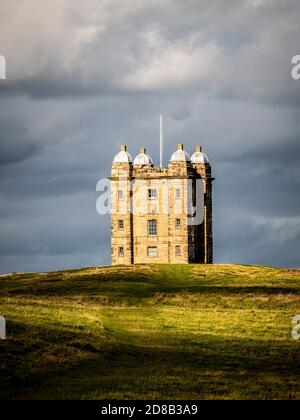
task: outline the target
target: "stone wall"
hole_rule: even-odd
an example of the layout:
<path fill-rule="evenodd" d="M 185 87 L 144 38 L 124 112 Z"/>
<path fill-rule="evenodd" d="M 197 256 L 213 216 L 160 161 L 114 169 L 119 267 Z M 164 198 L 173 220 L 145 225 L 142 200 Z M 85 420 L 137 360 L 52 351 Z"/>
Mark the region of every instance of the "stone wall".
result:
<path fill-rule="evenodd" d="M 212 210 L 212 186 L 211 169 L 209 164 L 192 164 L 188 162 L 170 162 L 167 168 L 159 168 L 151 166 L 135 166 L 130 163 L 114 163 L 111 172 L 111 201 L 112 205 L 111 228 L 112 264 L 153 263 L 213 263 Z M 196 225 L 189 225 L 188 220 L 192 215 L 196 192 L 199 187 L 197 180 L 203 183 L 200 194 L 203 194 L 204 220 Z M 148 236 L 148 220 L 157 220 L 157 236 Z M 157 198 L 148 198 L 148 189 L 155 189 L 157 193 Z M 176 192 L 176 189 L 180 189 L 180 198 Z M 119 191 L 123 191 L 123 195 L 120 199 Z M 156 246 L 157 256 L 154 250 Z"/>

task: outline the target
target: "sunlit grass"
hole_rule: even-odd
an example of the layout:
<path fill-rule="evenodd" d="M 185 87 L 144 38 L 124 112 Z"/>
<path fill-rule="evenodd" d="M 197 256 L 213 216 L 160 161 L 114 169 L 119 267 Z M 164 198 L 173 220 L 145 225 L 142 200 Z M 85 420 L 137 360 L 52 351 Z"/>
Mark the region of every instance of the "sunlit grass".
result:
<path fill-rule="evenodd" d="M 295 399 L 300 397 L 299 379 L 300 343 L 291 339 L 291 318 L 300 312 L 300 272 L 296 270 L 283 270 L 265 267 L 230 265 L 142 265 L 130 267 L 109 267 L 47 273 L 15 274 L 0 277 L 0 314 L 7 318 L 7 340 L 0 342 L 0 354 L 1 398 L 77 398 L 88 399 L 111 398 L 132 399 L 136 398 L 235 399 L 250 398 Z"/>

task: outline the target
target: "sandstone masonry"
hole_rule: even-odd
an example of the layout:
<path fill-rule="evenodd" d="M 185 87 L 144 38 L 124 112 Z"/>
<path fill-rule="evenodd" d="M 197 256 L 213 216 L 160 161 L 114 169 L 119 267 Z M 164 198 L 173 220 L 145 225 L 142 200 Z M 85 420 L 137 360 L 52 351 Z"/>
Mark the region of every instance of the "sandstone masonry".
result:
<path fill-rule="evenodd" d="M 144 148 L 140 148 L 140 153 L 133 161 L 125 146 L 121 145 L 121 150 L 116 156 L 112 165 L 111 174 L 111 252 L 112 264 L 159 263 L 213 263 L 212 204 L 212 183 L 211 166 L 206 156 L 198 145 L 191 159 L 184 149 L 181 143 L 176 151 L 172 156 L 167 167 L 156 167 Z"/>

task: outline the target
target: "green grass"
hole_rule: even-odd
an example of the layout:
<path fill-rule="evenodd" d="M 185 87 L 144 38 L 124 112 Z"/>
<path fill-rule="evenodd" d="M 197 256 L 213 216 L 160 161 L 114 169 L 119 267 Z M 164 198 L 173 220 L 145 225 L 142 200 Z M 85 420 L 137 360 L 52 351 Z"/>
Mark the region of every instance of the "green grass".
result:
<path fill-rule="evenodd" d="M 300 399 L 300 342 L 291 339 L 292 317 L 300 312 L 300 271 L 237 265 L 141 265 L 129 267 L 122 266 L 33 274 L 13 274 L 0 277 L 0 314 L 7 318 L 7 340 L 0 341 L 0 399 L 102 399 L 106 398 L 135 399 Z"/>

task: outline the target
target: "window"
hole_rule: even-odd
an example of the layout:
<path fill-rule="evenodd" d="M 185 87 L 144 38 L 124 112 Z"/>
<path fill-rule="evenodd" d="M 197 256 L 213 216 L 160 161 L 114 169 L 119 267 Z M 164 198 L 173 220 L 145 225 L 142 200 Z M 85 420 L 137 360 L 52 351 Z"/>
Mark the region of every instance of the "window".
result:
<path fill-rule="evenodd" d="M 124 221 L 122 220 L 118 220 L 118 227 L 119 229 L 123 229 L 124 227 Z"/>
<path fill-rule="evenodd" d="M 175 199 L 180 199 L 181 197 L 181 189 L 180 188 L 176 188 L 175 191 Z"/>
<path fill-rule="evenodd" d="M 178 244 L 175 248 L 175 254 L 176 256 L 180 256 L 181 254 L 181 246 L 179 245 Z"/>
<path fill-rule="evenodd" d="M 118 251 L 119 257 L 123 257 L 124 255 L 124 247 L 119 247 L 119 253 Z"/>
<path fill-rule="evenodd" d="M 148 247 L 148 256 L 151 257 L 157 257 L 157 247 Z"/>
<path fill-rule="evenodd" d="M 124 191 L 122 190 L 118 190 L 118 198 L 119 200 L 123 200 L 124 198 Z"/>
<path fill-rule="evenodd" d="M 148 199 L 156 199 L 157 197 L 157 190 L 155 189 L 148 189 Z"/>
<path fill-rule="evenodd" d="M 175 225 L 176 229 L 180 229 L 181 225 L 181 219 L 177 218 L 175 221 Z"/>
<path fill-rule="evenodd" d="M 151 236 L 156 236 L 157 234 L 157 221 L 155 220 L 148 220 L 148 235 Z"/>

